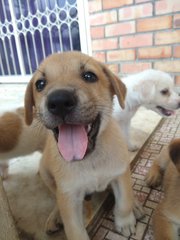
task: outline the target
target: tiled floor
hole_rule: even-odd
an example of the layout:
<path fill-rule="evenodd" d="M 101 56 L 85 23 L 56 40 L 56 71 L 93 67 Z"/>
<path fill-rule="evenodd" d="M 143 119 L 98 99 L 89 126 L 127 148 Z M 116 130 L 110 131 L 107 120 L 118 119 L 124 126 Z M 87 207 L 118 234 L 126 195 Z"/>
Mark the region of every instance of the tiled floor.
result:
<path fill-rule="evenodd" d="M 151 218 L 154 210 L 159 202 L 163 196 L 163 192 L 161 188 L 151 189 L 147 187 L 144 181 L 144 178 L 152 162 L 160 152 L 163 146 L 168 144 L 173 138 L 180 138 L 180 111 L 176 116 L 167 119 L 163 119 L 152 134 L 139 153 L 136 158 L 135 164 L 133 164 L 132 169 L 133 187 L 135 193 L 144 206 L 146 213 L 146 217 L 137 223 L 137 228 L 136 235 L 129 238 L 124 237 L 115 231 L 114 227 L 113 216 L 112 212 L 114 201 L 112 196 L 110 193 L 101 210 L 92 223 L 89 227 L 89 233 L 92 240 L 123 240 L 127 239 L 132 240 L 153 240 L 153 234 L 151 226 Z"/>

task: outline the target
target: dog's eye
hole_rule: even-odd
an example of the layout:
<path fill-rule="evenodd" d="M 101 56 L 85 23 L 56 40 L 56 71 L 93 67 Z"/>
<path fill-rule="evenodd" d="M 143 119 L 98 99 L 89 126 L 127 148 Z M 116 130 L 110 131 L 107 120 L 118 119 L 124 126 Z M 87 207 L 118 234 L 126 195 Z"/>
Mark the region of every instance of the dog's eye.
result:
<path fill-rule="evenodd" d="M 46 80 L 44 79 L 40 79 L 36 81 L 38 82 L 35 83 L 36 88 L 39 93 L 41 91 L 45 88 L 46 84 Z"/>
<path fill-rule="evenodd" d="M 169 90 L 167 89 L 163 89 L 162 91 L 161 89 L 161 94 L 164 95 L 168 95 L 169 94 Z"/>
<path fill-rule="evenodd" d="M 89 72 L 84 72 L 82 75 L 82 77 L 85 81 L 90 82 L 92 83 L 97 81 L 98 79 L 96 75 L 97 74 L 92 73 L 94 72 L 87 71 Z"/>

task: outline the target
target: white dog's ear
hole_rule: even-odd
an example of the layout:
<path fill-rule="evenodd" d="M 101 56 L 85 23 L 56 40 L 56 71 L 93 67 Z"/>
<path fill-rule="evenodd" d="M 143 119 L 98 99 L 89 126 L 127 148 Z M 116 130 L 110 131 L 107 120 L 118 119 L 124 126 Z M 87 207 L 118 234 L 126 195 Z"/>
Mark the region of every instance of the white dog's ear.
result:
<path fill-rule="evenodd" d="M 126 95 L 126 87 L 124 83 L 114 74 L 103 64 L 103 70 L 106 75 L 108 78 L 110 82 L 112 90 L 113 95 L 116 95 L 118 99 L 118 101 L 121 107 L 124 109 L 125 105 L 124 103 Z"/>
<path fill-rule="evenodd" d="M 26 87 L 25 98 L 24 104 L 25 106 L 25 121 L 27 125 L 30 125 L 32 123 L 33 119 L 33 106 L 35 105 L 34 102 L 33 93 L 33 89 L 32 78 L 28 84 L 27 89 Z"/>
<path fill-rule="evenodd" d="M 137 84 L 134 86 L 133 90 L 139 94 L 140 98 L 144 99 L 142 100 L 150 101 L 153 97 L 155 93 L 155 87 L 153 82 L 151 81 L 147 81 L 143 80 L 141 81 Z"/>

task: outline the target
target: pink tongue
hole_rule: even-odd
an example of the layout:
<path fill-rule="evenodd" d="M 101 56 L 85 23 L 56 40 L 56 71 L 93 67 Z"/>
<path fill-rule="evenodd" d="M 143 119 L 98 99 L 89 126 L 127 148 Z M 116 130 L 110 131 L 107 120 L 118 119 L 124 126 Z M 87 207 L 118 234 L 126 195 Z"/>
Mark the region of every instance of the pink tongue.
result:
<path fill-rule="evenodd" d="M 88 139 L 86 131 L 84 126 L 82 125 L 72 125 L 64 124 L 59 127 L 58 146 L 58 148 L 60 152 L 66 161 L 78 160 L 82 160 L 86 152 L 88 143 Z"/>

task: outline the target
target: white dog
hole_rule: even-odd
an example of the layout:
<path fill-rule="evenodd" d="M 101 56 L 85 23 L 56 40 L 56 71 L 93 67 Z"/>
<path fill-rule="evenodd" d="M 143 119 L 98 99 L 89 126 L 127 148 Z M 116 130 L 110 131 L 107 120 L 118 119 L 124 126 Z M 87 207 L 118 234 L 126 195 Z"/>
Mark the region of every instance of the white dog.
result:
<path fill-rule="evenodd" d="M 125 137 L 127 141 L 129 150 L 133 151 L 137 150 L 137 146 L 133 145 L 130 140 L 130 136 L 129 131 L 131 120 L 134 115 L 140 106 L 144 106 L 148 109 L 152 110 L 163 116 L 170 116 L 174 114 L 176 109 L 180 108 L 180 97 L 174 90 L 174 82 L 170 75 L 164 72 L 157 70 L 150 69 L 139 73 L 131 75 L 122 79 L 127 89 L 127 93 L 125 103 L 125 109 L 121 109 L 118 105 L 117 99 L 115 97 L 114 104 L 114 115 L 117 120 L 120 124 Z"/>

